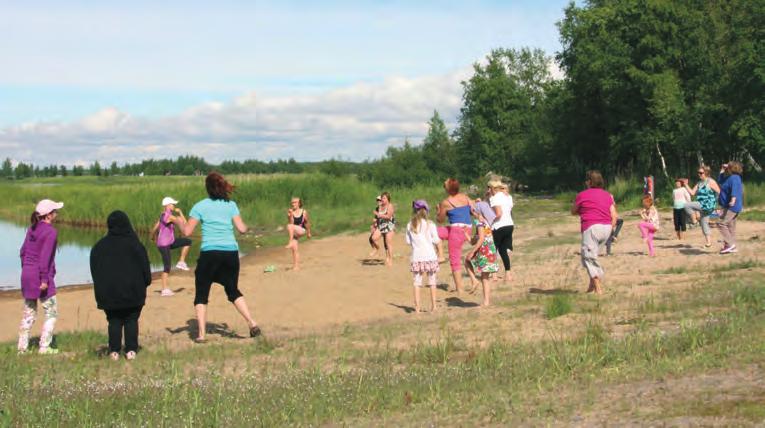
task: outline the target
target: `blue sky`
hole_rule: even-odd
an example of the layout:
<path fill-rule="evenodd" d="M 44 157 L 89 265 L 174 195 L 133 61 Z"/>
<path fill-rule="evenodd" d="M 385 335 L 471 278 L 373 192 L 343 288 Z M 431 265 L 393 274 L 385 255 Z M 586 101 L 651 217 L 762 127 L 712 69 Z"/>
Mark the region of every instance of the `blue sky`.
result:
<path fill-rule="evenodd" d="M 204 153 L 210 160 L 291 157 L 306 161 L 336 155 L 360 160 L 380 155 L 388 144 L 400 144 L 406 136 L 416 142 L 433 110 L 438 109 L 452 123 L 459 108 L 460 80 L 466 77 L 470 66 L 495 47 L 538 47 L 552 54 L 560 48 L 556 26 L 568 1 L 376 1 L 275 2 L 265 1 L 70 2 L 0 2 L 0 151 L 14 159 L 44 164 L 54 159 L 67 162 L 132 161 L 142 157 L 172 157 L 187 153 Z M 48 144 L 46 153 L 29 149 L 34 144 Z M 358 109 L 369 110 L 358 116 Z"/>

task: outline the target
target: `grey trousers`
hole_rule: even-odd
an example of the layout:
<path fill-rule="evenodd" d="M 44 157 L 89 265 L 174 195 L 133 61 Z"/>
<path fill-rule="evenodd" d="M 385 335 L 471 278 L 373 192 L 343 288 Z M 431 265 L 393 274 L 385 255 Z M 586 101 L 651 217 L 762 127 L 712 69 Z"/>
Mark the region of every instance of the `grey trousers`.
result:
<path fill-rule="evenodd" d="M 604 270 L 598 261 L 599 247 L 605 244 L 611 235 L 612 225 L 596 224 L 582 232 L 581 261 L 587 271 L 590 278 L 603 278 L 604 274 Z"/>
<path fill-rule="evenodd" d="M 736 246 L 736 221 L 739 214 L 727 209 L 725 209 L 718 225 L 718 227 L 722 236 L 726 246 Z"/>
<path fill-rule="evenodd" d="M 684 207 L 686 213 L 692 218 L 693 218 L 694 211 L 698 211 L 701 215 L 700 220 L 702 231 L 705 236 L 710 236 L 711 230 L 709 224 L 709 216 L 705 215 L 701 207 L 701 205 L 697 200 L 692 202 L 687 202 Z"/>

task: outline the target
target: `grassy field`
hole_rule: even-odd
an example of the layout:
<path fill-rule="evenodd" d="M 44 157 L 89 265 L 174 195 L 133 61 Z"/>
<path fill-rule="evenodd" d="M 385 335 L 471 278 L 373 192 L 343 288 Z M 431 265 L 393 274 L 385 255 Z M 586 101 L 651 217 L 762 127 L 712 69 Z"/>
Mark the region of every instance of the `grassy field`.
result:
<path fill-rule="evenodd" d="M 391 191 L 393 202 L 400 211 L 399 221 L 408 218 L 410 201 L 420 197 L 436 203 L 444 191 L 437 187 L 420 187 L 408 189 L 380 189 L 369 183 L 362 182 L 353 177 L 335 177 L 319 174 L 302 175 L 244 175 L 227 177 L 237 186 L 233 198 L 239 206 L 244 220 L 267 242 L 286 219 L 286 213 L 291 196 L 301 196 L 313 220 L 314 231 L 317 236 L 325 236 L 347 231 L 362 231 L 370 224 L 376 196 L 383 190 Z M 164 196 L 171 196 L 180 201 L 179 205 L 187 214 L 194 203 L 206 197 L 203 177 L 67 177 L 0 183 L 0 196 L 5 201 L 0 210 L 0 217 L 18 222 L 26 222 L 38 199 L 47 198 L 66 202 L 59 221 L 76 226 L 102 226 L 111 210 L 120 209 L 128 213 L 136 228 L 146 230 L 152 226 L 161 212 L 160 202 Z M 284 238 L 279 234 L 277 239 Z"/>
<path fill-rule="evenodd" d="M 535 308 L 550 319 L 570 312 L 586 320 L 575 335 L 553 329 L 543 341 L 514 342 L 500 332 L 487 337 L 460 326 L 469 325 L 476 312 L 418 322 L 418 328 L 433 332 L 432 337 L 401 344 L 397 332 L 410 331 L 411 321 L 386 322 L 372 326 L 347 326 L 335 336 L 262 339 L 255 343 L 212 345 L 177 352 L 157 346 L 140 354 L 138 363 L 116 365 L 103 356 L 104 335 L 90 332 L 58 335 L 58 346 L 67 352 L 56 358 L 16 357 L 13 344 L 0 345 L 0 424 L 36 426 L 53 424 L 63 426 L 135 425 L 142 426 L 264 426 L 340 424 L 357 425 L 465 425 L 573 423 L 597 423 L 598 412 L 604 411 L 607 422 L 617 424 L 629 415 L 645 421 L 655 417 L 702 415 L 725 418 L 734 425 L 765 422 L 765 389 L 751 391 L 743 398 L 701 406 L 698 400 L 713 391 L 685 387 L 653 408 L 634 408 L 629 396 L 654 381 L 671 390 L 672 383 L 703 376 L 731 376 L 730 367 L 757 367 L 762 374 L 765 349 L 765 286 L 759 273 L 743 276 L 732 286 L 697 289 L 662 305 L 647 300 L 638 305 L 631 332 L 615 336 L 596 314 L 605 310 L 597 299 L 581 295 L 534 296 L 501 305 L 513 317 Z M 679 328 L 667 330 L 660 328 L 670 320 Z"/>

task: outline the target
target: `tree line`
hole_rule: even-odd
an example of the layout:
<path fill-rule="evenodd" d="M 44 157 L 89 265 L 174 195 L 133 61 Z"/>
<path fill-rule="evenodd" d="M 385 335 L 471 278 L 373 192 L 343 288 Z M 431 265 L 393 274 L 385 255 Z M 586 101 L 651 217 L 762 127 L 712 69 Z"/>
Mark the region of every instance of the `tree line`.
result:
<path fill-rule="evenodd" d="M 437 110 L 430 119 L 425 141 L 389 147 L 383 157 L 359 163 L 333 159 L 321 162 L 271 161 L 227 161 L 214 166 L 195 156 L 186 156 L 173 160 L 149 160 L 134 164 L 67 168 L 51 166 L 42 168 L 21 164 L 14 168 L 7 159 L 1 172 L 4 176 L 138 174 L 194 174 L 216 168 L 225 173 L 295 173 L 317 171 L 335 175 L 354 174 L 385 186 L 436 183 L 451 175 L 467 182 L 490 172 L 507 176 L 538 190 L 577 186 L 585 169 L 600 168 L 608 177 L 652 175 L 663 177 L 685 176 L 699 163 L 715 166 L 733 158 L 746 164 L 748 174 L 759 169 L 765 155 L 765 0 L 732 0 L 728 1 L 590 0 L 579 6 L 570 3 L 558 25 L 562 49 L 553 58 L 537 48 L 497 49 L 473 66 L 472 76 L 463 83 L 462 104 L 455 129 L 449 130 Z M 554 80 L 549 68 L 555 61 L 565 76 Z"/>

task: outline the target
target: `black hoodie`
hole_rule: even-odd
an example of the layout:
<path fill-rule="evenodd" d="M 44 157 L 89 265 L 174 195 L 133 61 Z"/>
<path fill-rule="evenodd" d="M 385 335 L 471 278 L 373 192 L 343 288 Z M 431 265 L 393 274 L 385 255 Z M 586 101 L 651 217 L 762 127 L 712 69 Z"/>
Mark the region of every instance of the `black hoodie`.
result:
<path fill-rule="evenodd" d="M 94 285 L 95 296 L 98 308 L 104 310 L 113 310 L 139 307 L 145 305 L 146 289 L 151 283 L 151 273 L 149 260 L 146 250 L 139 240 L 132 227 L 128 217 L 123 211 L 114 211 L 107 218 L 108 231 L 107 235 L 97 242 L 90 252 L 90 267 Z"/>

